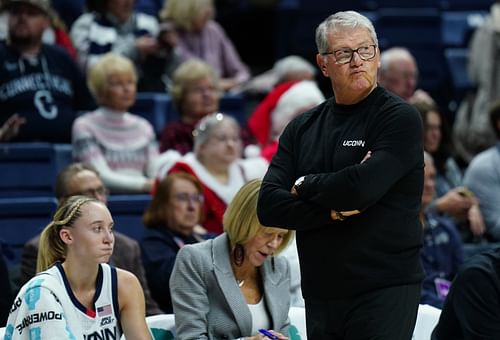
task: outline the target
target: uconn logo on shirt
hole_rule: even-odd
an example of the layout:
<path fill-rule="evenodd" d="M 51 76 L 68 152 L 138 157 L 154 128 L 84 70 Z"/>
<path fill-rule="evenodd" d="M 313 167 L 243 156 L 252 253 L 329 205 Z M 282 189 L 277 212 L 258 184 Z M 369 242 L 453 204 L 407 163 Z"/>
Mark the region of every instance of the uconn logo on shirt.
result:
<path fill-rule="evenodd" d="M 344 140 L 342 145 L 348 147 L 355 147 L 359 146 L 364 147 L 365 143 L 365 141 L 361 140 Z"/>
<path fill-rule="evenodd" d="M 119 338 L 117 334 L 116 325 L 115 327 L 109 328 L 105 328 L 98 331 L 92 332 L 94 333 L 84 335 L 84 340 L 118 340 Z"/>

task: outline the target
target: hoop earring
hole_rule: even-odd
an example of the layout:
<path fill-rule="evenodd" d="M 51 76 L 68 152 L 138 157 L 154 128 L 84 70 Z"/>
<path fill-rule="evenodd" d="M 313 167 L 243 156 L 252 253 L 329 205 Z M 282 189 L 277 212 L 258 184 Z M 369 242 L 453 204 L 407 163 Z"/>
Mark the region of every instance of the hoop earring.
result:
<path fill-rule="evenodd" d="M 236 266 L 238 266 L 238 267 L 242 265 L 244 261 L 244 257 L 245 251 L 242 245 L 240 244 L 236 244 L 234 248 L 232 253 L 233 257 L 233 260 Z"/>

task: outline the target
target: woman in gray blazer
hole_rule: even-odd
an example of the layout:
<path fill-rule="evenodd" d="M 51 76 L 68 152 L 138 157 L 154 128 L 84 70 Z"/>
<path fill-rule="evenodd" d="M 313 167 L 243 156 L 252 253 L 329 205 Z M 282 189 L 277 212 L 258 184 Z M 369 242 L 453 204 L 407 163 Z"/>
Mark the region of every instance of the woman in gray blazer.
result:
<path fill-rule="evenodd" d="M 274 256 L 284 249 L 293 236 L 293 231 L 277 228 L 265 227 L 260 224 L 256 214 L 256 208 L 261 180 L 252 180 L 242 187 L 227 208 L 223 222 L 225 232 L 214 239 L 192 245 L 187 245 L 179 251 L 170 281 L 170 289 L 176 325 L 176 339 L 235 339 L 244 338 L 248 340 L 270 339 L 258 332 L 263 328 L 269 330 L 280 340 L 287 340 L 289 322 L 288 315 L 290 304 L 290 274 L 287 259 Z"/>

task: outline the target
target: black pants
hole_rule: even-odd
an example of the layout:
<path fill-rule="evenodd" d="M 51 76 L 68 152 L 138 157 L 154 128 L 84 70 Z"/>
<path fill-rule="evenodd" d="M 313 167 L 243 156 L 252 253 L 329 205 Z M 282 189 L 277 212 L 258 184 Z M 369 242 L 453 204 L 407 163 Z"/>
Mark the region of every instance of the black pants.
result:
<path fill-rule="evenodd" d="M 317 299 L 305 298 L 307 337 L 313 340 L 411 340 L 416 320 L 420 296 L 421 284 L 398 286 L 381 289 L 352 298 L 339 300 Z"/>

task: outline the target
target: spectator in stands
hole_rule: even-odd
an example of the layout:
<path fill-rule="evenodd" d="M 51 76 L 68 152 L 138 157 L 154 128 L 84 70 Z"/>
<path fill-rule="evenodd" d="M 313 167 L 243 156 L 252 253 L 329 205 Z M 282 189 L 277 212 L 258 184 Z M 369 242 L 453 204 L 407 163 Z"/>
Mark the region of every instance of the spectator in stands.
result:
<path fill-rule="evenodd" d="M 270 162 L 278 147 L 278 140 L 287 124 L 294 118 L 304 112 L 322 103 L 325 99 L 322 93 L 315 82 L 311 80 L 290 80 L 282 83 L 274 88 L 258 106 L 248 119 L 248 123 L 249 129 L 253 134 L 261 147 L 261 156 Z"/>
<path fill-rule="evenodd" d="M 71 28 L 70 35 L 77 49 L 81 66 L 86 69 L 96 62 L 104 54 L 110 52 L 120 54 L 131 59 L 140 71 L 143 59 L 158 52 L 159 46 L 157 39 L 158 31 L 158 23 L 156 18 L 143 13 L 134 12 L 134 0 L 104 0 L 97 7 L 98 11 L 85 13 L 76 20 Z"/>
<path fill-rule="evenodd" d="M 222 232 L 222 220 L 225 209 L 239 189 L 249 180 L 262 177 L 267 169 L 268 163 L 263 158 L 257 157 L 245 159 L 241 159 L 242 151 L 242 143 L 239 126 L 235 119 L 230 116 L 219 113 L 205 116 L 198 124 L 194 132 L 194 151 L 185 155 L 170 167 L 165 165 L 159 174 L 164 174 L 178 172 L 186 172 L 198 178 L 203 185 L 205 219 L 202 225 L 210 232 L 218 234 Z"/>
<path fill-rule="evenodd" d="M 100 178 L 95 168 L 88 164 L 74 163 L 65 167 L 58 175 L 55 186 L 55 194 L 60 206 L 69 196 L 82 195 L 92 197 L 106 204 L 107 202 L 107 191 Z M 115 230 L 114 231 L 114 249 L 109 261 L 111 265 L 127 270 L 135 274 L 139 280 L 144 291 L 146 303 L 146 315 L 152 315 L 162 313 L 155 301 L 151 298 L 141 257 L 141 253 L 139 245 L 137 241 Z M 38 235 L 27 242 L 24 246 L 21 264 L 21 281 L 23 284 L 33 277 L 36 272 L 36 265 L 40 236 Z"/>
<path fill-rule="evenodd" d="M 158 47 L 155 53 L 149 55 L 142 61 L 138 89 L 141 92 L 169 92 L 171 84 L 171 79 L 175 71 L 181 63 L 181 57 L 176 48 L 178 39 L 177 33 L 173 23 L 169 22 L 162 22 L 159 27 L 159 31 L 157 39 L 158 43 Z"/>
<path fill-rule="evenodd" d="M 49 10 L 48 14 L 49 18 L 49 25 L 44 31 L 42 37 L 42 41 L 44 44 L 57 45 L 64 48 L 69 53 L 72 58 L 76 60 L 77 55 L 76 50 L 73 45 L 66 27 L 57 12 L 53 10 Z M 3 3 L 10 0 L 0 0 L 0 40 L 7 40 L 8 36 L 8 11 L 5 11 Z"/>
<path fill-rule="evenodd" d="M 468 55 L 468 74 L 471 81 L 477 85 L 477 90 L 474 95 L 465 97 L 457 111 L 453 129 L 454 136 L 458 153 L 467 164 L 477 154 L 495 144 L 495 134 L 488 122 L 488 116 L 490 107 L 496 100 L 500 99 L 500 65 L 498 61 L 500 57 L 500 46 L 497 41 L 500 33 L 500 1 L 496 0 L 492 5 L 489 14 L 482 25 L 476 29 L 469 44 Z"/>
<path fill-rule="evenodd" d="M 94 165 L 99 172 L 104 183 L 113 193 L 146 193 L 151 191 L 155 174 L 154 165 L 159 152 L 153 128 L 149 122 L 143 118 L 128 112 L 129 108 L 134 104 L 136 96 L 136 74 L 133 64 L 125 57 L 110 53 L 103 57 L 90 69 L 88 81 L 91 90 L 100 106 L 96 111 L 88 113 L 77 118 L 74 123 L 72 132 L 73 152 L 76 160 Z"/>
<path fill-rule="evenodd" d="M 500 339 L 500 247 L 472 256 L 462 267 L 454 280 L 441 312 L 439 321 L 432 334 L 431 339 L 438 340 L 461 339 L 465 340 L 488 339 Z"/>
<path fill-rule="evenodd" d="M 484 217 L 486 228 L 486 238 L 492 241 L 500 242 L 500 146 L 500 101 L 497 101 L 492 107 L 490 111 L 490 122 L 497 139 L 496 145 L 480 153 L 473 158 L 466 171 L 464 179 L 464 184 L 478 197 L 480 207 Z"/>
<path fill-rule="evenodd" d="M 144 266 L 152 296 L 159 304 L 164 313 L 173 313 L 171 299 L 168 289 L 169 281 L 178 251 L 185 245 L 199 242 L 211 236 L 206 233 L 200 233 L 199 223 L 201 222 L 204 196 L 201 183 L 194 177 L 186 173 L 175 173 L 164 178 L 156 189 L 152 202 L 145 212 L 143 217 L 146 230 L 140 243 L 142 252 Z"/>
<path fill-rule="evenodd" d="M 434 202 L 430 205 L 430 209 L 440 213 L 444 213 L 454 218 L 461 231 L 465 241 L 470 242 L 475 238 L 480 238 L 485 231 L 485 227 L 478 201 L 472 192 L 463 186 L 463 178 L 461 170 L 453 158 L 454 150 L 447 123 L 445 119 L 436 106 L 423 103 L 415 103 L 414 106 L 421 114 L 424 125 L 424 149 L 433 156 L 436 170 L 436 193 Z"/>
<path fill-rule="evenodd" d="M 95 107 L 91 96 L 85 84 L 83 75 L 69 55 L 58 47 L 44 44 L 42 38 L 43 33 L 50 24 L 49 12 L 51 11 L 48 0 L 9 0 L 4 4 L 9 12 L 9 41 L 0 43 L 0 105 L 2 109 L 0 116 L 0 127 L 16 113 L 26 121 L 19 129 L 19 134 L 11 141 L 41 141 L 66 143 L 70 141 L 71 126 L 78 111 Z"/>
<path fill-rule="evenodd" d="M 273 68 L 263 73 L 256 76 L 242 86 L 242 91 L 249 95 L 266 95 L 277 86 L 282 83 L 290 81 L 309 80 L 314 80 L 316 75 L 316 67 L 302 57 L 294 55 L 290 55 L 275 62 Z"/>
<path fill-rule="evenodd" d="M 288 315 L 290 304 L 290 275 L 288 262 L 283 257 L 276 257 L 287 245 L 294 233 L 284 229 L 261 226 L 256 214 L 256 207 L 261 181 L 254 179 L 241 188 L 230 204 L 224 216 L 224 233 L 213 240 L 183 247 L 179 252 L 170 281 L 170 288 L 176 323 L 176 336 L 183 339 L 204 337 L 222 339 L 231 339 L 242 338 L 254 340 L 267 339 L 257 331 L 262 328 L 273 329 L 272 333 L 280 340 L 287 339 L 289 322 Z"/>
<path fill-rule="evenodd" d="M 463 261 L 463 248 L 461 240 L 455 225 L 452 220 L 445 216 L 440 216 L 432 212 L 425 210 L 433 200 L 436 181 L 436 171 L 432 157 L 429 153 L 424 152 L 424 186 L 422 196 L 422 203 L 420 213 L 420 217 L 424 230 L 423 247 L 421 251 L 421 257 L 426 275 L 422 287 L 420 304 L 428 304 L 441 309 L 452 281 Z"/>
<path fill-rule="evenodd" d="M 114 223 L 111 215 L 105 204 L 96 199 L 84 196 L 72 196 L 62 203 L 55 213 L 52 221 L 46 226 L 41 235 L 37 271 L 43 273 L 36 276 L 23 286 L 16 298 L 6 326 L 6 339 L 38 338 L 43 339 L 95 339 L 106 333 L 106 338 L 120 339 L 122 331 L 128 339 L 151 339 L 145 319 L 145 306 L 143 292 L 139 281 L 135 275 L 130 272 L 110 266 L 106 263 L 112 254 L 114 245 L 113 229 Z"/>
<path fill-rule="evenodd" d="M 160 14 L 161 21 L 170 20 L 176 25 L 179 38 L 178 47 L 183 60 L 187 60 L 191 58 L 199 58 L 203 60 L 213 67 L 220 79 L 220 85 L 223 91 L 228 91 L 245 82 L 251 77 L 247 67 L 241 60 L 234 46 L 220 25 L 213 20 L 215 13 L 215 9 L 212 0 L 167 0 Z"/>
<path fill-rule="evenodd" d="M 428 93 L 420 89 L 416 89 L 418 78 L 418 68 L 415 59 L 410 52 L 406 48 L 398 47 L 393 47 L 381 53 L 378 80 L 379 84 L 400 97 L 406 101 L 413 103 L 418 102 L 422 102 L 434 105 L 434 101 Z"/>
<path fill-rule="evenodd" d="M 12 294 L 9 273 L 7 265 L 4 257 L 4 253 L 2 244 L 0 242 L 0 325 L 5 325 L 8 317 L 9 312 L 11 308 L 12 302 Z"/>
<path fill-rule="evenodd" d="M 175 109 L 179 114 L 179 120 L 170 122 L 164 129 L 161 134 L 160 143 L 160 152 L 173 149 L 183 154 L 193 151 L 193 131 L 199 120 L 207 115 L 218 111 L 221 92 L 219 86 L 219 79 L 212 67 L 206 63 L 198 59 L 192 59 L 183 63 L 174 73 L 170 91 Z"/>

